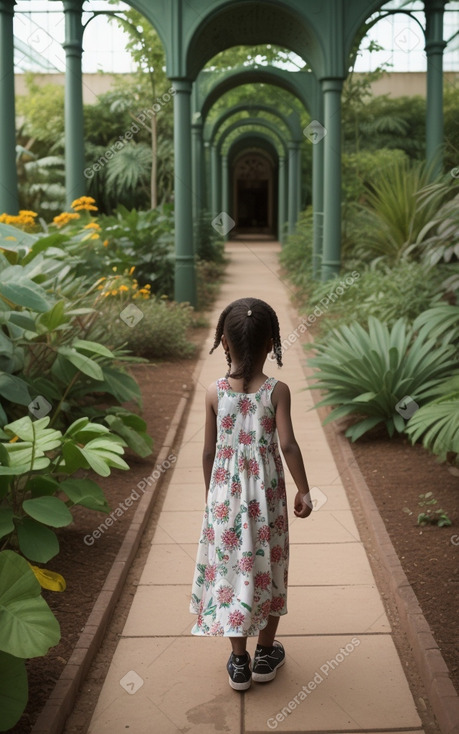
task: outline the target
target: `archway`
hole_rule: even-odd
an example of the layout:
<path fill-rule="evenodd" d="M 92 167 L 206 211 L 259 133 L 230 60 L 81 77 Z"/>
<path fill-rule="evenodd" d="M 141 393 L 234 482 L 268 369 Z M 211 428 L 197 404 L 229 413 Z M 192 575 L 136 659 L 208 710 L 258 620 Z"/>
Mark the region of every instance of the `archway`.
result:
<path fill-rule="evenodd" d="M 274 163 L 265 152 L 257 151 L 247 151 L 239 155 L 235 162 L 232 170 L 233 192 L 233 211 L 236 224 L 235 229 L 235 234 L 275 234 L 275 219 L 274 192 L 276 188 L 276 172 Z"/>

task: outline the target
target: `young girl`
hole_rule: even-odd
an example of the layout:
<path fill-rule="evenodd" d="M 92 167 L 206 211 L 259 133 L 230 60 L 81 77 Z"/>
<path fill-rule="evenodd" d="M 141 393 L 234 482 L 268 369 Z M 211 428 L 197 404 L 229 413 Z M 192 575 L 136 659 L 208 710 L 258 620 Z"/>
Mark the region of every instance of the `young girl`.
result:
<path fill-rule="evenodd" d="M 286 657 L 282 644 L 274 639 L 280 616 L 287 613 L 286 602 L 289 547 L 285 482 L 277 438 L 298 491 L 294 500 L 294 515 L 303 519 L 310 514 L 312 507 L 306 475 L 300 450 L 294 435 L 290 413 L 290 391 L 286 384 L 266 375 L 263 370 L 268 353 L 274 352 L 278 367 L 282 366 L 282 349 L 277 315 L 266 302 L 254 298 L 242 298 L 228 305 L 220 316 L 211 353 L 222 343 L 228 366 L 227 374 L 209 387 L 206 397 L 206 419 L 203 464 L 206 492 L 206 505 L 194 576 L 190 611 L 199 616 L 191 634 L 230 637 L 232 652 L 227 665 L 230 686 L 237 690 L 248 690 L 252 680 L 259 682 L 271 681 Z M 252 671 L 251 659 L 246 649 L 247 637 L 256 635 L 258 639 Z"/>

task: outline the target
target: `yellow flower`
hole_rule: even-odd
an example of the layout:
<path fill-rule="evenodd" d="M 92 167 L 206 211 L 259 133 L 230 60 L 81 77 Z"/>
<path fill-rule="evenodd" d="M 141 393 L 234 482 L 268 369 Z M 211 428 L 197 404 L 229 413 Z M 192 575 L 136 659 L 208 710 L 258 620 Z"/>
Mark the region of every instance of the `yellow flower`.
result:
<path fill-rule="evenodd" d="M 19 210 L 19 216 L 22 217 L 20 216 L 27 218 L 34 218 L 38 216 L 38 214 L 32 211 L 28 210 Z"/>
<path fill-rule="evenodd" d="M 112 268 L 113 272 L 116 272 L 117 270 L 117 266 L 113 266 Z"/>
<path fill-rule="evenodd" d="M 122 285 L 119 287 L 119 291 L 122 292 L 128 292 L 129 290 L 129 289 L 126 285 Z"/>
<path fill-rule="evenodd" d="M 81 196 L 73 201 L 70 207 L 76 211 L 97 211 L 98 207 L 94 206 L 95 202 L 94 198 L 86 196 Z"/>
<path fill-rule="evenodd" d="M 90 239 L 94 240 L 95 239 L 99 239 L 99 235 L 98 234 L 94 234 L 90 236 Z"/>
<path fill-rule="evenodd" d="M 86 229 L 91 229 L 100 230 L 101 228 L 99 224 L 97 222 L 93 221 L 84 226 L 83 228 Z"/>
<path fill-rule="evenodd" d="M 132 275 L 135 269 L 135 266 L 132 266 L 129 271 L 129 275 Z"/>
<path fill-rule="evenodd" d="M 111 292 L 111 295 L 114 296 L 118 295 L 118 291 L 117 289 L 113 289 Z"/>
<path fill-rule="evenodd" d="M 107 238 L 105 241 L 104 239 L 103 246 L 106 247 L 109 245 L 109 241 Z"/>
<path fill-rule="evenodd" d="M 75 220 L 80 218 L 79 213 L 63 212 L 61 214 L 57 215 L 53 218 L 53 221 L 56 226 L 61 227 L 66 226 L 70 221 Z"/>

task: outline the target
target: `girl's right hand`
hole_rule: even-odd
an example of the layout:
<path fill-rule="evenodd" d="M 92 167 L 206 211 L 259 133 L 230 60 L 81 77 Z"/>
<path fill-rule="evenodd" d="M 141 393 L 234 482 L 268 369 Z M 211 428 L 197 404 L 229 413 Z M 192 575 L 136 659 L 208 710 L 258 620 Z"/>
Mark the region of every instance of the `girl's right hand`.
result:
<path fill-rule="evenodd" d="M 296 517 L 302 518 L 306 518 L 311 514 L 312 510 L 312 501 L 309 492 L 307 494 L 303 494 L 298 491 L 295 497 L 294 504 L 294 513 Z"/>

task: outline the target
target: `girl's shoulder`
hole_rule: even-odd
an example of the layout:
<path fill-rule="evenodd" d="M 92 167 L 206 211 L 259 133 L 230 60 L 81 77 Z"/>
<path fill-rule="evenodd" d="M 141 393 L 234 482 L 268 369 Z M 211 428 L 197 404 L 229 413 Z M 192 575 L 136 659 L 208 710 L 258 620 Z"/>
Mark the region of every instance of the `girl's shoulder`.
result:
<path fill-rule="evenodd" d="M 286 402 L 290 403 L 291 397 L 290 390 L 287 384 L 279 380 L 273 380 L 275 384 L 274 384 L 271 395 L 273 406 L 275 409 L 280 402 Z"/>

